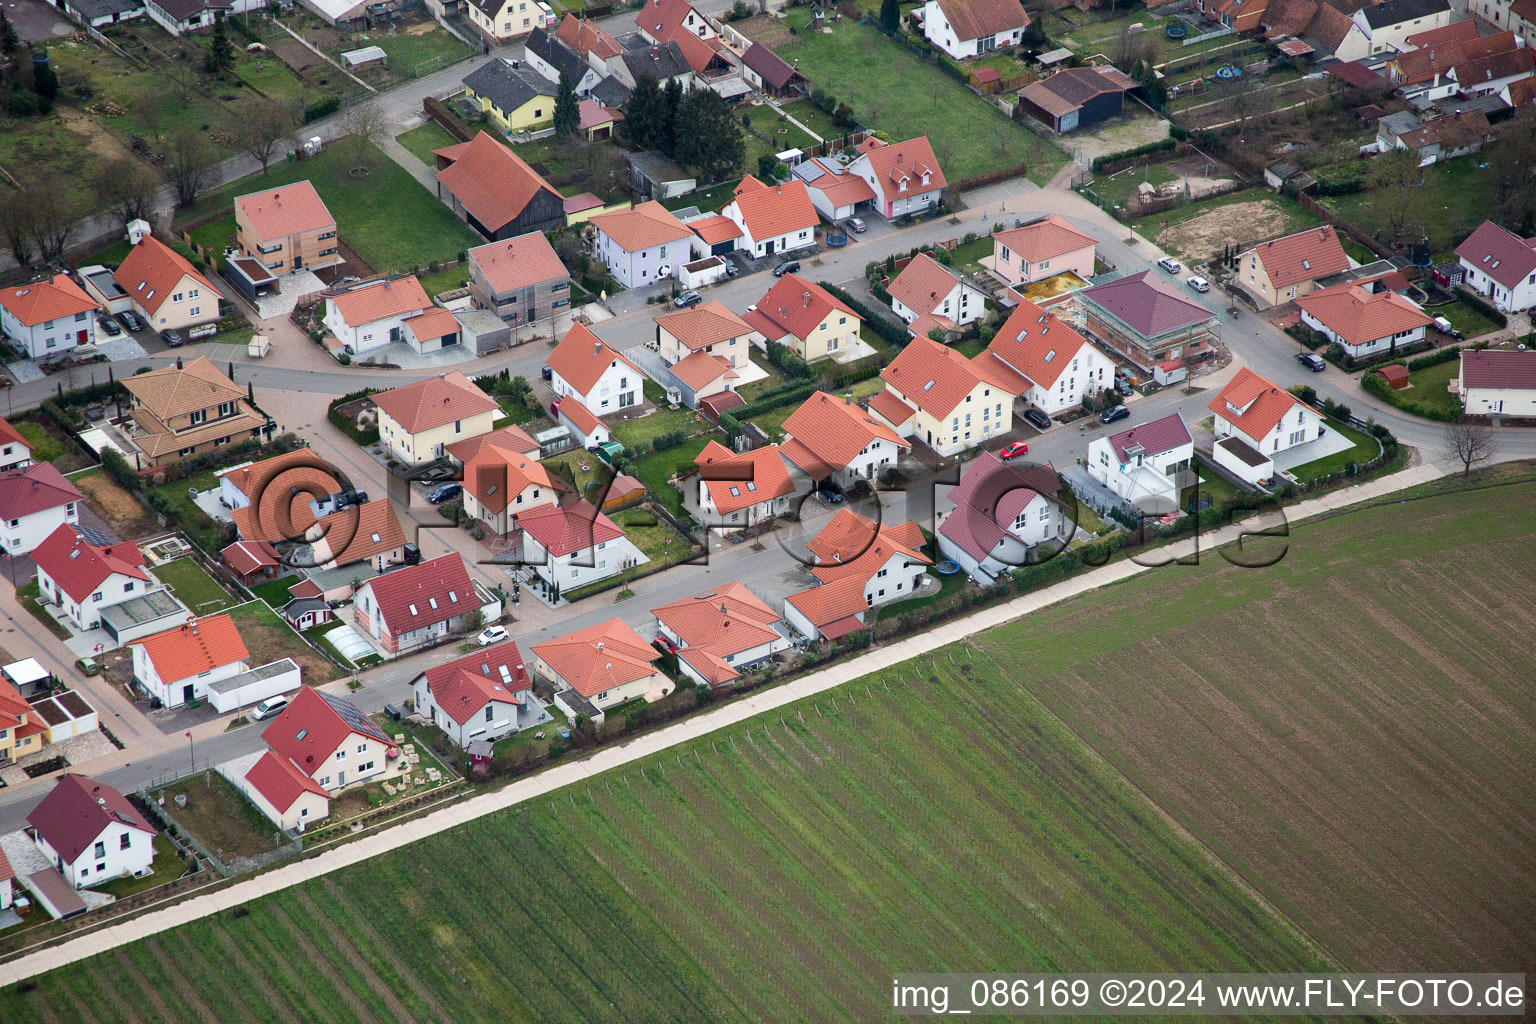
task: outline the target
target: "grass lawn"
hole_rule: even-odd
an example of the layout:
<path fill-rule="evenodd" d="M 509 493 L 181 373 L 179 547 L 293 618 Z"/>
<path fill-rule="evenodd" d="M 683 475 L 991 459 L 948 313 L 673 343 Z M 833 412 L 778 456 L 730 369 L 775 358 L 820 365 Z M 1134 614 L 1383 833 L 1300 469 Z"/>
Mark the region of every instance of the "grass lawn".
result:
<path fill-rule="evenodd" d="M 969 358 L 973 358 L 986 349 L 988 343 L 978 336 L 960 341 L 950 347 Z"/>
<path fill-rule="evenodd" d="M 963 243 L 951 252 L 952 259 L 951 266 L 965 273 L 976 275 L 982 273 L 983 269 L 979 261 L 984 257 L 990 257 L 994 250 L 994 245 L 990 234 L 985 234 L 969 242 Z"/>
<path fill-rule="evenodd" d="M 793 403 L 762 414 L 749 420 L 761 429 L 775 442 L 781 442 L 783 438 L 782 424 L 799 408 L 798 404 Z"/>
<path fill-rule="evenodd" d="M 1208 502 L 1213 506 L 1219 505 L 1221 501 L 1239 495 L 1241 491 L 1207 466 L 1200 464 L 1195 467 L 1201 482 L 1198 489 L 1198 500 Z M 1196 487 L 1187 487 L 1180 495 L 1180 507 L 1188 512 L 1191 502 L 1197 500 Z"/>
<path fill-rule="evenodd" d="M 234 606 L 238 602 L 190 556 L 156 566 L 152 573 L 170 588 L 176 597 L 191 611 L 200 616 L 215 613 Z"/>
<path fill-rule="evenodd" d="M 1453 415 L 1462 411 L 1458 398 L 1449 392 L 1447 386 L 1450 380 L 1459 376 L 1460 360 L 1452 360 L 1426 369 L 1409 372 L 1410 388 L 1395 393 L 1393 404 L 1408 412 L 1425 416 L 1431 411 Z"/>
<path fill-rule="evenodd" d="M 251 656 L 249 660 L 254 667 L 291 657 L 300 667 L 305 685 L 317 685 L 337 679 L 340 674 L 336 667 L 304 641 L 285 621 L 263 602 L 252 601 L 233 609 L 230 613 Z"/>
<path fill-rule="evenodd" d="M 665 451 L 654 453 L 634 462 L 634 475 L 645 484 L 648 491 L 675 515 L 687 522 L 680 491 L 667 481 L 671 476 L 684 469 L 693 465 L 695 459 L 707 443 L 709 437 L 696 437 Z"/>
<path fill-rule="evenodd" d="M 1380 451 L 1380 444 L 1372 437 L 1336 420 L 1329 419 L 1324 422 L 1329 429 L 1337 431 L 1355 443 L 1354 447 L 1294 468 L 1290 472 L 1301 482 L 1344 471 L 1349 462 L 1363 463 L 1376 457 Z M 1455 362 L 1445 365 L 1456 366 Z"/>
<path fill-rule="evenodd" d="M 254 594 L 275 609 L 279 609 L 289 601 L 292 587 L 298 584 L 301 580 L 296 576 L 288 576 L 278 579 L 265 581 L 256 585 L 251 588 Z"/>
<path fill-rule="evenodd" d="M 189 490 L 194 489 L 200 492 L 217 487 L 219 482 L 213 470 L 204 470 L 185 480 L 155 488 L 174 505 L 182 527 L 200 543 L 204 550 L 211 551 L 220 550 L 218 525 L 189 497 Z"/>
<path fill-rule="evenodd" d="M 420 274 L 419 281 L 429 297 L 465 287 L 469 279 L 470 272 L 467 260 L 453 267 L 443 269 L 435 273 Z"/>
<path fill-rule="evenodd" d="M 883 618 L 894 617 L 930 606 L 942 599 L 958 593 L 966 587 L 967 581 L 965 574 L 961 571 L 950 575 L 942 575 L 931 571 L 925 576 L 928 581 L 920 596 L 882 606 L 879 615 Z"/>
<path fill-rule="evenodd" d="M 739 388 L 738 392 L 742 397 L 744 402 L 751 403 L 762 393 L 782 386 L 786 382 L 783 374 L 773 365 L 765 359 L 753 362 L 767 373 L 766 377 L 752 382 Z"/>
<path fill-rule="evenodd" d="M 212 770 L 180 780 L 170 786 L 150 791 L 151 798 L 158 798 L 164 794 L 166 812 L 226 865 L 233 859 L 256 856 L 280 847 L 276 826 L 222 776 Z M 186 795 L 186 806 L 177 807 L 174 798 L 178 795 Z"/>
<path fill-rule="evenodd" d="M 610 518 L 624 530 L 626 537 L 653 561 L 640 568 L 649 569 L 656 565 L 680 560 L 688 555 L 692 549 L 690 543 L 665 522 L 646 509 L 639 507 L 621 510 Z"/>
<path fill-rule="evenodd" d="M 1469 341 L 1500 329 L 1499 325 L 1459 299 L 1449 304 L 1426 309 L 1427 315 L 1444 317 Z"/>
<path fill-rule="evenodd" d="M 1149 164 L 1144 167 L 1133 168 L 1121 172 L 1113 177 L 1094 177 L 1092 191 L 1106 201 L 1125 207 L 1130 205 L 1130 200 L 1143 182 L 1158 186 L 1174 181 L 1176 177 L 1164 164 Z"/>
<path fill-rule="evenodd" d="M 341 240 L 379 272 L 409 271 L 432 262 L 456 259 L 459 253 L 479 243 L 479 239 L 409 173 L 374 147 L 367 147 L 368 175 L 355 179 L 349 174 L 353 162 L 345 142 L 332 142 L 318 155 L 302 161 L 275 164 L 265 176 L 253 175 L 206 194 L 177 218 L 184 223 L 230 209 L 234 197 L 301 180 L 310 180 L 337 221 Z"/>
<path fill-rule="evenodd" d="M 232 243 L 237 231 L 235 215 L 230 215 L 211 222 L 190 232 L 191 237 L 195 243 L 209 250 L 216 256 L 222 254 L 226 246 Z"/>
<path fill-rule="evenodd" d="M 626 150 L 612 140 L 561 142 L 551 136 L 510 146 L 513 152 L 536 169 L 541 169 L 550 184 L 567 196 L 589 191 L 611 203 L 625 198 L 610 173 L 619 167 Z"/>
<path fill-rule="evenodd" d="M 688 409 L 657 408 L 646 415 L 611 424 L 612 437 L 629 448 L 640 442 L 650 442 L 660 435 L 679 432 L 690 434 L 706 426 L 700 414 Z"/>
<path fill-rule="evenodd" d="M 167 837 L 157 833 L 153 838 L 154 855 L 151 874 L 140 878 L 130 876 L 118 878 L 88 888 L 94 891 L 111 895 L 120 900 L 161 885 L 180 877 L 186 872 L 187 865 L 178 857 L 175 847 Z"/>
<path fill-rule="evenodd" d="M 815 107 L 808 98 L 781 105 L 783 111 L 824 139 L 835 139 L 847 134 L 847 130 L 838 128 L 830 115 Z"/>
<path fill-rule="evenodd" d="M 664 207 L 673 211 L 695 206 L 702 212 L 716 212 L 732 200 L 734 183 L 726 183 L 709 189 L 691 192 L 669 198 L 662 201 Z M 749 136 L 745 139 L 749 149 L 754 144 L 758 145 L 760 151 L 766 151 L 759 141 Z M 756 158 L 751 156 L 746 170 L 756 174 Z"/>
<path fill-rule="evenodd" d="M 750 110 L 743 111 L 743 115 L 749 117 L 754 127 L 769 137 L 765 152 L 777 153 L 796 148 L 804 149 L 814 145 L 816 140 L 787 120 L 780 120 L 777 112 L 767 106 Z M 757 157 L 749 151 L 745 171 L 756 174 Z M 746 140 L 749 150 L 755 143 L 760 145 L 761 141 L 747 133 Z"/>
<path fill-rule="evenodd" d="M 37 602 L 41 588 L 35 575 L 30 581 L 16 588 L 15 594 L 20 604 L 25 608 L 56 637 L 62 640 L 69 640 L 73 634 L 49 615 Z"/>
<path fill-rule="evenodd" d="M 861 121 L 900 140 L 927 134 L 949 182 L 1027 161 L 1029 179 L 1044 185 L 1066 161 L 1064 152 L 1010 120 L 1003 112 L 970 93 L 963 85 L 886 38 L 874 27 L 843 20 L 829 35 L 809 32 L 810 9 L 790 9 L 784 24 L 795 27 L 799 34 L 776 52 L 787 61 L 799 60 L 799 69 L 815 85 L 851 105 Z"/>
<path fill-rule="evenodd" d="M 1424 169 L 1424 187 L 1412 215 L 1414 224 L 1422 224 L 1432 249 L 1452 248 L 1486 217 L 1487 198 L 1494 186 L 1490 171 L 1478 169 L 1479 156 L 1471 155 L 1433 164 Z M 1383 193 L 1378 189 L 1367 188 L 1356 194 L 1318 198 L 1324 207 L 1373 233 L 1379 241 L 1390 244 L 1392 207 L 1399 202 L 1398 193 Z"/>
<path fill-rule="evenodd" d="M 443 29 L 435 27 L 430 31 L 419 34 L 405 32 L 392 36 L 382 33 L 369 35 L 366 44 L 377 45 L 385 50 L 391 70 L 401 74 L 416 77 L 438 70 L 471 55 L 472 51 L 453 35 Z"/>
<path fill-rule="evenodd" d="M 431 151 L 456 144 L 457 140 L 437 122 L 430 120 L 424 124 L 396 136 L 395 140 L 429 167 L 435 167 L 435 159 Z"/>
<path fill-rule="evenodd" d="M 338 660 L 342 665 L 352 665 L 350 659 L 343 655 L 327 637 L 328 633 L 346 624 L 342 618 L 333 620 L 303 631 L 301 635 L 311 643 L 323 648 Z"/>
<path fill-rule="evenodd" d="M 551 474 L 564 477 L 573 483 L 579 495 L 587 498 L 600 508 L 604 499 L 606 489 L 614 475 L 608 463 L 583 449 L 577 449 L 546 460 L 541 463 Z"/>
<path fill-rule="evenodd" d="M 34 462 L 53 462 L 63 456 L 66 450 L 63 444 L 49 435 L 41 424 L 30 422 L 18 422 L 13 426 L 27 442 Z"/>
<path fill-rule="evenodd" d="M 538 414 L 528 408 L 526 404 L 508 395 L 495 396 L 505 415 L 507 420 L 516 425 L 523 426 L 533 421 Z M 498 420 L 498 426 L 505 425 Z"/>

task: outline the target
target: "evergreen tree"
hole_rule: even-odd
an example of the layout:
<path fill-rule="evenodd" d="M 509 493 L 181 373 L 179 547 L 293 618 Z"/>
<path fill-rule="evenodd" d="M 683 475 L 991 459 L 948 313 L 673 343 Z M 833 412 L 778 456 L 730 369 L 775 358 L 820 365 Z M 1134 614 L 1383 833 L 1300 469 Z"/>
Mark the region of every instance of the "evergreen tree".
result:
<path fill-rule="evenodd" d="M 719 181 L 737 171 L 743 163 L 745 148 L 740 127 L 722 97 L 712 90 L 700 89 L 689 93 L 681 103 L 678 119 L 679 133 L 674 160 L 698 170 L 704 182 Z"/>
<path fill-rule="evenodd" d="M 554 109 L 554 127 L 557 139 L 567 140 L 578 131 L 580 126 L 580 117 L 578 101 L 568 74 L 561 72 L 559 82 L 559 86 Z"/>
<path fill-rule="evenodd" d="M 4 9 L 0 7 L 0 53 L 8 55 L 13 53 L 19 48 L 20 42 L 19 37 L 14 27 L 9 20 L 8 16 Z"/>
<path fill-rule="evenodd" d="M 641 150 L 659 149 L 666 136 L 666 112 L 665 99 L 653 76 L 645 74 L 640 76 L 624 108 L 625 118 L 622 124 L 625 135 Z"/>
<path fill-rule="evenodd" d="M 663 93 L 666 112 L 666 130 L 665 143 L 661 148 L 670 156 L 675 156 L 679 131 L 678 119 L 680 115 L 684 94 L 680 80 L 674 78 L 667 82 Z"/>
<path fill-rule="evenodd" d="M 39 98 L 50 103 L 56 97 L 58 90 L 58 81 L 50 61 L 33 65 L 33 90 Z"/>
<path fill-rule="evenodd" d="M 207 70 L 213 74 L 218 74 L 232 68 L 235 58 L 234 50 L 228 36 L 221 13 L 216 19 L 211 39 L 209 52 L 207 58 Z"/>
<path fill-rule="evenodd" d="M 882 0 L 880 12 L 880 26 L 888 33 L 893 34 L 899 30 L 900 20 L 900 10 L 898 0 Z"/>

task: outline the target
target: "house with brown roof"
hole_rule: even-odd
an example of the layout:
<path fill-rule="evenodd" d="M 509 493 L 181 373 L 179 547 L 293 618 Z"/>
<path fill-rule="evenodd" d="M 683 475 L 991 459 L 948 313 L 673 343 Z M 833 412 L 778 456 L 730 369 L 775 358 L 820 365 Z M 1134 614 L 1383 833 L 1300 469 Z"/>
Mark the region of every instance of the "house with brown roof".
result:
<path fill-rule="evenodd" d="M 1204 359 L 1219 343 L 1216 331 L 1217 316 L 1202 305 L 1188 298 L 1156 271 L 1147 270 L 1078 292 L 1083 333 L 1130 361 L 1150 377 L 1157 364 L 1184 358 Z"/>
<path fill-rule="evenodd" d="M 466 617 L 479 610 L 485 622 L 494 622 L 501 616 L 501 601 L 471 580 L 461 554 L 454 552 L 369 579 L 358 588 L 354 601 L 354 624 L 371 639 L 376 649 L 392 657 L 439 642 L 465 629 Z"/>
<path fill-rule="evenodd" d="M 304 180 L 235 198 L 236 244 L 242 253 L 254 259 L 278 276 L 303 268 L 315 269 L 342 262 L 336 221 L 309 180 Z"/>
<path fill-rule="evenodd" d="M 396 279 L 386 278 L 341 291 L 326 293 L 322 324 L 341 343 L 341 350 L 354 357 L 375 352 L 392 344 L 403 342 L 420 352 L 435 350 L 441 346 L 430 339 L 426 343 L 414 333 L 412 321 L 436 309 L 414 274 Z"/>
<path fill-rule="evenodd" d="M 1218 440 L 1235 436 L 1266 458 L 1321 437 L 1325 427 L 1318 413 L 1284 389 L 1244 367 L 1232 379 L 1207 406 L 1214 414 L 1214 432 Z"/>
<path fill-rule="evenodd" d="M 231 13 L 235 7 L 229 0 L 145 0 L 144 11 L 149 17 L 174 37 L 211 27 L 217 18 Z M 242 4 L 241 10 L 249 10 L 249 5 Z"/>
<path fill-rule="evenodd" d="M 0 418 L 0 473 L 27 466 L 32 462 L 30 443 L 6 420 Z"/>
<path fill-rule="evenodd" d="M 554 33 L 557 37 L 601 73 L 606 73 L 606 60 L 623 52 L 623 47 L 617 40 L 594 21 L 567 12 Z"/>
<path fill-rule="evenodd" d="M 742 59 L 742 76 L 753 87 L 770 96 L 785 100 L 791 100 L 808 96 L 810 92 L 810 81 L 792 65 L 785 61 L 766 45 L 754 41 L 744 53 Z"/>
<path fill-rule="evenodd" d="M 533 232 L 546 232 L 565 226 L 564 200 L 560 193 L 515 153 L 482 130 L 472 140 L 435 150 L 438 167 L 436 178 L 438 196 L 450 205 L 456 215 L 489 241 L 505 240 Z"/>
<path fill-rule="evenodd" d="M 934 330 L 940 330 L 946 338 L 970 323 L 982 318 L 986 311 L 986 293 L 925 253 L 920 253 L 909 262 L 888 286 L 891 309 L 906 323 L 913 336 L 929 337 Z"/>
<path fill-rule="evenodd" d="M 499 429 L 444 446 L 445 454 L 455 464 L 462 467 L 483 447 L 493 444 L 506 450 L 537 459 L 541 453 L 541 446 L 517 424 L 509 424 Z"/>
<path fill-rule="evenodd" d="M 784 621 L 796 632 L 812 641 L 835 640 L 857 630 L 865 624 L 869 606 L 865 599 L 863 580 L 855 576 L 849 576 L 830 584 L 814 586 L 786 596 L 784 608 Z"/>
<path fill-rule="evenodd" d="M 467 515 L 486 524 L 491 533 L 501 537 L 516 532 L 521 515 L 558 502 L 560 490 L 542 465 L 528 455 L 487 443 L 465 462 L 462 474 L 464 511 Z"/>
<path fill-rule="evenodd" d="M 597 710 L 591 717 L 600 724 L 605 710 L 638 698 L 654 701 L 671 692 L 674 683 L 655 665 L 661 653 L 619 618 L 614 618 L 532 646 L 535 672 L 555 686 L 555 703 L 563 705 L 562 694 L 573 692 Z"/>
<path fill-rule="evenodd" d="M 993 234 L 993 253 L 988 269 L 1010 286 L 1026 284 L 1069 271 L 1086 280 L 1094 276 L 1096 243 L 1093 238 L 1060 215 L 1051 214 Z"/>
<path fill-rule="evenodd" d="M 635 16 L 636 24 L 642 37 L 653 44 L 675 44 L 693 71 L 706 78 L 714 78 L 733 67 L 735 61 L 726 56 L 729 52 L 709 19 L 686 0 L 648 0 Z"/>
<path fill-rule="evenodd" d="M 1464 272 L 1464 282 L 1469 288 L 1487 297 L 1500 311 L 1513 312 L 1527 310 L 1536 305 L 1536 238 L 1524 238 L 1490 221 L 1484 221 L 1456 250 L 1458 261 Z"/>
<path fill-rule="evenodd" d="M 194 700 L 210 701 L 220 683 L 247 671 L 250 655 L 232 618 L 225 613 L 177 625 L 170 629 L 131 642 L 134 684 L 139 690 L 165 707 L 177 707 Z M 257 701 L 273 694 L 264 693 Z M 292 678 L 298 682 L 296 670 Z"/>
<path fill-rule="evenodd" d="M 1114 368 L 1109 359 L 1071 326 L 1022 296 L 1012 314 L 990 341 L 987 349 L 972 360 L 972 367 L 980 376 L 1050 415 L 1056 415 L 1113 386 Z M 1021 376 L 1025 382 L 1022 388 L 1016 381 Z"/>
<path fill-rule="evenodd" d="M 1416 303 L 1388 289 L 1373 290 L 1350 281 L 1314 291 L 1296 300 L 1303 322 L 1341 346 L 1346 354 L 1354 358 L 1395 351 L 1398 347 L 1411 345 L 1424 339 L 1427 328 L 1433 321 Z"/>
<path fill-rule="evenodd" d="M 1246 32 L 1258 28 L 1269 6 L 1269 0 L 1196 0 L 1195 6 L 1198 11 L 1227 28 L 1231 28 L 1238 32 Z"/>
<path fill-rule="evenodd" d="M 1464 411 L 1469 415 L 1536 418 L 1536 350 L 1522 348 L 1510 350 L 1485 349 L 1481 350 L 1463 349 L 1460 354 L 1460 373 L 1455 385 Z"/>
<path fill-rule="evenodd" d="M 351 787 L 377 780 L 390 766 L 389 751 L 398 747 L 358 706 L 343 697 L 306 686 L 261 735 L 270 755 L 278 760 L 285 776 L 292 768 L 330 797 Z M 291 791 L 292 782 L 282 782 L 282 790 Z M 323 812 L 307 816 L 310 821 L 325 816 Z"/>
<path fill-rule="evenodd" d="M 647 201 L 628 209 L 592 216 L 589 222 L 596 231 L 595 251 L 618 282 L 629 289 L 663 282 L 675 276 L 679 267 L 693 258 L 693 231 L 657 201 Z"/>
<path fill-rule="evenodd" d="M 468 250 L 470 292 L 476 307 L 488 310 L 515 327 L 549 319 L 570 307 L 570 275 L 543 233 L 532 232 Z"/>
<path fill-rule="evenodd" d="M 1318 280 L 1350 269 L 1350 262 L 1333 227 L 1325 225 L 1259 244 L 1239 255 L 1240 280 L 1261 308 L 1280 304 L 1310 293 L 1317 285 Z"/>
<path fill-rule="evenodd" d="M 533 693 L 531 678 L 516 644 L 508 640 L 438 666 L 425 669 L 412 682 L 414 711 L 440 730 L 461 749 L 476 741 L 494 741 L 550 721 L 551 716 Z"/>
<path fill-rule="evenodd" d="M 784 439 L 779 450 L 789 464 L 804 474 L 817 486 L 830 481 L 843 488 L 851 487 L 858 479 L 872 480 L 896 466 L 903 451 L 911 448 L 892 427 L 845 396 L 839 397 L 817 390 L 788 417 L 783 424 Z"/>
<path fill-rule="evenodd" d="M 1023 111 L 1061 134 L 1096 123 L 1121 112 L 1125 94 L 1138 86 L 1136 82 L 1109 65 L 1064 69 L 1025 87 L 1019 94 L 1019 105 Z"/>
<path fill-rule="evenodd" d="M 833 160 L 817 157 L 796 163 L 792 170 L 796 177 L 805 182 L 814 208 L 831 223 L 838 223 L 868 208 L 875 201 L 876 195 L 868 180 Z"/>
<path fill-rule="evenodd" d="M 643 374 L 631 361 L 596 336 L 583 324 L 575 323 L 545 359 L 551 371 L 550 387 L 561 407 L 573 400 L 597 417 L 610 416 L 640 404 L 643 398 Z"/>
<path fill-rule="evenodd" d="M 1006 382 L 988 368 L 984 373 L 960 352 L 922 336 L 913 339 L 881 374 L 886 389 L 869 400 L 869 410 L 900 436 L 916 438 L 942 456 L 952 455 L 1012 430 L 1014 397 L 1028 385 L 1015 373 Z"/>
<path fill-rule="evenodd" d="M 787 627 L 779 616 L 741 582 L 733 581 L 724 586 L 652 609 L 660 633 L 675 645 L 680 669 L 696 682 L 714 687 L 737 680 L 743 672 L 791 646 Z"/>
<path fill-rule="evenodd" d="M 517 38 L 529 34 L 535 27 L 546 27 L 551 21 L 544 13 L 545 8 L 535 0 L 469 0 L 464 10 L 471 24 L 492 47 L 500 47 Z"/>
<path fill-rule="evenodd" d="M 154 859 L 153 841 L 157 831 L 113 786 L 79 775 L 66 772 L 27 817 L 28 831 L 39 852 L 56 868 L 68 884 L 76 889 L 98 885 L 120 877 L 148 874 Z"/>
<path fill-rule="evenodd" d="M 155 330 L 178 330 L 218 319 L 220 294 L 217 288 L 182 256 L 151 235 L 146 235 L 136 242 L 112 276 L 128 297 L 130 308 Z"/>
<path fill-rule="evenodd" d="M 737 186 L 733 200 L 721 208 L 720 214 L 735 223 L 742 231 L 737 247 L 756 259 L 766 258 L 813 246 L 819 217 L 804 182 L 797 178 L 785 183 L 765 184 L 749 174 Z"/>
<path fill-rule="evenodd" d="M 1020 469 L 1001 461 L 995 454 L 983 451 L 965 467 L 960 483 L 947 496 L 953 507 L 939 527 L 937 542 L 941 555 L 958 563 L 971 579 L 984 586 L 992 585 L 998 574 L 1041 561 L 1069 541 L 1075 527 L 1056 496 L 1061 485 L 1051 464 Z"/>
<path fill-rule="evenodd" d="M 849 307 L 819 285 L 804 279 L 794 273 L 785 273 L 742 318 L 754 331 L 754 341 L 775 342 L 783 345 L 806 362 L 814 362 L 852 350 L 858 345 L 862 319 Z"/>
<path fill-rule="evenodd" d="M 748 367 L 753 328 L 717 299 L 700 305 L 656 318 L 658 352 L 669 367 L 697 353 L 721 356 L 732 370 Z"/>
<path fill-rule="evenodd" d="M 1090 443 L 1087 456 L 1087 468 L 1090 475 L 1112 493 L 1147 515 L 1167 514 L 1178 508 L 1182 474 L 1190 468 L 1193 458 L 1193 439 L 1181 414 L 1176 411 L 1170 415 L 1096 438 Z"/>
<path fill-rule="evenodd" d="M 30 359 L 45 361 L 60 358 L 77 346 L 95 343 L 98 305 L 69 275 L 61 273 L 46 279 L 0 290 L 0 332 L 24 350 Z"/>
<path fill-rule="evenodd" d="M 459 371 L 450 372 L 372 396 L 378 412 L 380 439 L 395 457 L 410 465 L 422 465 L 443 457 L 448 445 L 489 432 L 501 414 L 500 405 Z"/>
<path fill-rule="evenodd" d="M 948 183 L 926 135 L 889 145 L 871 135 L 858 145 L 859 154 L 848 166 L 849 172 L 863 178 L 875 195 L 871 208 L 888 219 L 923 213 L 936 207 Z"/>
<path fill-rule="evenodd" d="M 123 378 L 121 382 L 132 396 L 130 438 L 142 454 L 140 469 L 174 462 L 230 444 L 260 437 L 269 422 L 247 402 L 245 389 L 239 388 L 206 357 L 199 357 L 183 365 L 166 366 L 150 372 Z"/>
<path fill-rule="evenodd" d="M 520 515 L 517 524 L 522 530 L 521 560 L 523 564 L 531 566 L 545 585 L 546 591 L 556 596 L 618 576 L 627 569 L 642 565 L 650 560 L 607 515 L 583 498 L 567 506 L 548 505 Z"/>
<path fill-rule="evenodd" d="M 955 60 L 964 60 L 1019 45 L 1031 19 L 1017 0 L 927 0 L 922 12 L 924 37 Z"/>
<path fill-rule="evenodd" d="M 790 510 L 789 498 L 797 491 L 785 463 L 780 446 L 775 443 L 738 454 L 711 439 L 695 460 L 694 469 L 688 473 L 684 489 L 685 505 L 699 522 L 722 532 L 735 531 L 761 523 Z"/>

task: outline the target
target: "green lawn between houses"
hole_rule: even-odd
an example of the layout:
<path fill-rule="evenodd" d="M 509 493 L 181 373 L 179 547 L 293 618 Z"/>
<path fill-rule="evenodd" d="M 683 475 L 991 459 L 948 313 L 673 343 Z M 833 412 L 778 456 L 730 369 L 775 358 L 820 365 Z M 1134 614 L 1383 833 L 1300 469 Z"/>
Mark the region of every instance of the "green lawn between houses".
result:
<path fill-rule="evenodd" d="M 456 144 L 457 140 L 438 123 L 430 120 L 424 124 L 396 136 L 395 140 L 429 167 L 435 167 L 437 162 L 431 151 Z"/>
<path fill-rule="evenodd" d="M 195 558 L 189 556 L 156 566 L 152 570 L 154 575 L 171 589 L 173 593 L 190 611 L 199 616 L 209 615 L 235 606 L 238 602 L 202 568 Z"/>
<path fill-rule="evenodd" d="M 1536 619 L 1522 584 L 1536 574 L 1536 484 L 1410 500 L 1293 527 L 1285 558 L 1260 571 L 1211 558 L 1196 569 L 1154 570 L 759 717 L 253 902 L 243 918 L 221 912 L 0 991 L 0 1019 L 28 1021 L 66 1004 L 85 1020 L 202 1020 L 216 1004 L 220 1020 L 874 1020 L 888 1017 L 891 964 L 942 973 L 1004 963 L 1012 969 L 1335 971 L 1404 962 L 1527 963 L 1535 942 L 1524 917 L 1477 895 L 1521 876 L 1534 810 L 1525 795 L 1534 713 L 1525 645 Z M 1232 666 L 1257 657 L 1285 663 L 1261 683 Z M 1470 652 L 1428 664 L 1420 649 Z M 1390 883 L 1406 872 L 1425 883 L 1404 892 Z M 522 891 L 494 883 L 514 876 L 539 880 Z M 1436 786 L 1423 787 L 1426 758 L 1438 764 Z"/>
<path fill-rule="evenodd" d="M 1338 432 L 1355 443 L 1351 448 L 1296 467 L 1289 471 L 1299 480 L 1304 482 L 1345 470 L 1349 463 L 1362 464 L 1376 457 L 1380 452 L 1380 444 L 1373 437 L 1336 420 L 1326 419 L 1324 424 L 1330 429 Z"/>
<path fill-rule="evenodd" d="M 670 511 L 687 522 L 687 514 L 683 507 L 681 491 L 668 482 L 669 477 L 686 468 L 691 466 L 710 438 L 706 437 L 696 437 L 670 449 L 654 453 L 636 461 L 634 465 L 634 475 L 645 484 L 648 491 Z"/>

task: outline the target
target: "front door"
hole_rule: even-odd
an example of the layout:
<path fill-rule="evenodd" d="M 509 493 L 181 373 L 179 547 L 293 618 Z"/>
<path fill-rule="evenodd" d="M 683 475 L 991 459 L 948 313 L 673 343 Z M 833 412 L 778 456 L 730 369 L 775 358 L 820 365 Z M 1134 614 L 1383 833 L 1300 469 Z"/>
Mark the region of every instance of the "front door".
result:
<path fill-rule="evenodd" d="M 338 771 L 337 782 L 338 788 L 345 786 L 345 770 Z"/>
<path fill-rule="evenodd" d="M 77 345 L 83 345 L 87 344 L 89 340 L 88 331 L 84 330 L 78 331 L 77 340 Z"/>
<path fill-rule="evenodd" d="M 189 702 L 194 699 L 194 684 L 185 684 L 183 690 L 183 703 Z"/>
<path fill-rule="evenodd" d="M 774 253 L 774 248 L 775 244 L 772 240 L 765 243 L 765 256 L 772 256 Z"/>

